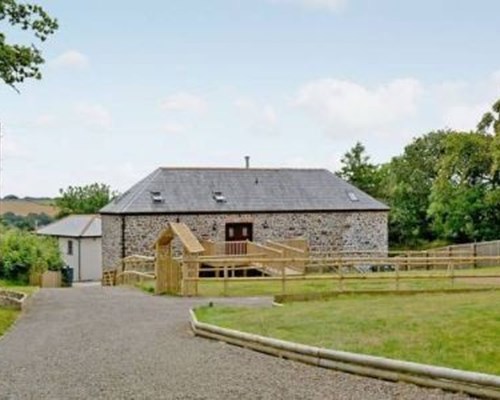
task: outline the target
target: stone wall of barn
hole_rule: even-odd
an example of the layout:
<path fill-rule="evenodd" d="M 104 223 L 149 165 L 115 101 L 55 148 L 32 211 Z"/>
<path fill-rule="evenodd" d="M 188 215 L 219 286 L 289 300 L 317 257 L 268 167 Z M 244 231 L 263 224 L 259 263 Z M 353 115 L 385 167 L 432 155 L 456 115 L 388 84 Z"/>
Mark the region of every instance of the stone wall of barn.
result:
<path fill-rule="evenodd" d="M 311 251 L 316 252 L 328 252 L 342 250 L 375 250 L 386 251 L 388 246 L 387 211 L 368 211 L 364 212 L 277 213 L 239 214 L 177 215 L 130 215 L 126 216 L 102 215 L 102 236 L 103 268 L 114 268 L 122 257 L 134 254 L 154 255 L 153 243 L 168 222 L 181 222 L 186 224 L 199 239 L 210 239 L 216 241 L 225 241 L 225 223 L 245 222 L 253 224 L 253 241 L 262 243 L 268 240 L 301 237 L 308 239 Z"/>

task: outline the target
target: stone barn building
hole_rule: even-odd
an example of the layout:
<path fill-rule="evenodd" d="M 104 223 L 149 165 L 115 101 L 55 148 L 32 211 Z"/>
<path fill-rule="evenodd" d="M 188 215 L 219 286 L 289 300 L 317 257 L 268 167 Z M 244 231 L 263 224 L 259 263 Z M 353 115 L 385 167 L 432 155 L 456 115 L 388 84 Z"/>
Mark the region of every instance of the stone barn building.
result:
<path fill-rule="evenodd" d="M 115 267 L 121 259 L 132 254 L 153 255 L 153 243 L 168 222 L 181 222 L 186 224 L 199 239 L 210 239 L 216 241 L 250 240 L 263 243 L 267 240 L 302 237 L 308 240 L 312 252 L 320 252 L 344 250 L 387 250 L 388 242 L 387 221 L 388 207 L 325 169 L 269 169 L 247 168 L 159 168 L 143 179 L 101 210 L 103 266 L 106 270 Z"/>

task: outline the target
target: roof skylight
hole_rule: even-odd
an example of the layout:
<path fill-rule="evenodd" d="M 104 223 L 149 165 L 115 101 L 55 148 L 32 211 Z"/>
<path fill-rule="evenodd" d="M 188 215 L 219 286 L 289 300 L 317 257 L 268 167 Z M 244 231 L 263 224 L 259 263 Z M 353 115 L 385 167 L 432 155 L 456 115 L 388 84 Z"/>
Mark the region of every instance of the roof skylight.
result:
<path fill-rule="evenodd" d="M 227 201 L 225 196 L 219 191 L 214 191 L 213 194 L 213 199 L 218 203 L 225 203 Z"/>
<path fill-rule="evenodd" d="M 352 202 L 358 202 L 359 200 L 359 199 L 354 192 L 350 191 L 348 191 L 347 194 L 349 198 Z"/>
<path fill-rule="evenodd" d="M 152 191 L 151 194 L 151 198 L 153 203 L 163 203 L 164 200 L 162 195 L 161 192 L 157 191 Z"/>

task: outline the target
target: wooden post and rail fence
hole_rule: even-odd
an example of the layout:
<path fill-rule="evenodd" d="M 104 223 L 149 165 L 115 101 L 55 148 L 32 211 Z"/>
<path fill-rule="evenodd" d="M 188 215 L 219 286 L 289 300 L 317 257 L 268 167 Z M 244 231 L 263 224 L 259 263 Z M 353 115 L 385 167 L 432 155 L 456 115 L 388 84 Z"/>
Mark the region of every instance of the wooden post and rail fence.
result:
<path fill-rule="evenodd" d="M 306 281 L 311 282 L 332 282 L 331 290 L 344 291 L 346 285 L 354 283 L 379 284 L 386 290 L 401 290 L 401 284 L 410 282 L 449 281 L 449 288 L 454 288 L 457 282 L 462 282 L 472 279 L 489 280 L 500 288 L 500 271 L 469 269 L 466 265 L 475 265 L 486 262 L 500 266 L 500 256 L 483 256 L 469 257 L 461 256 L 447 257 L 413 256 L 382 257 L 372 256 L 356 257 L 341 255 L 336 257 L 320 258 L 272 258 L 260 256 L 242 256 L 235 257 L 200 256 L 195 262 L 199 262 L 198 272 L 213 272 L 214 277 L 183 277 L 184 281 L 191 282 L 192 287 L 209 283 L 217 283 L 222 284 L 222 295 L 227 296 L 230 292 L 230 286 L 246 282 L 250 282 L 256 285 L 272 282 L 280 282 L 280 289 L 276 288 L 277 294 L 286 294 L 288 286 L 296 282 Z M 270 276 L 248 276 L 244 273 L 266 265 L 272 265 L 272 269 L 275 273 Z M 303 273 L 297 274 L 289 274 L 290 265 L 304 265 Z M 200 291 L 197 287 L 196 294 Z"/>
<path fill-rule="evenodd" d="M 123 260 L 121 269 L 116 271 L 116 283 L 121 284 L 131 284 L 155 279 L 155 294 L 168 293 L 189 296 L 196 296 L 203 292 L 202 288 L 209 284 L 221 285 L 220 295 L 229 295 L 232 286 L 246 282 L 254 285 L 279 283 L 273 286 L 274 294 L 285 294 L 295 282 L 333 282 L 329 290 L 344 291 L 348 285 L 355 286 L 359 283 L 372 284 L 399 291 L 410 282 L 449 281 L 449 287 L 455 287 L 456 282 L 463 282 L 469 279 L 489 280 L 500 287 L 500 270 L 480 268 L 500 266 L 500 241 L 448 246 L 443 248 L 421 251 L 349 251 L 322 253 L 312 253 L 305 239 L 269 240 L 262 244 L 249 241 L 227 242 L 198 241 L 185 224 L 171 223 L 155 243 L 156 257 L 130 256 Z M 183 244 L 183 257 L 173 257 L 172 240 L 177 236 Z"/>

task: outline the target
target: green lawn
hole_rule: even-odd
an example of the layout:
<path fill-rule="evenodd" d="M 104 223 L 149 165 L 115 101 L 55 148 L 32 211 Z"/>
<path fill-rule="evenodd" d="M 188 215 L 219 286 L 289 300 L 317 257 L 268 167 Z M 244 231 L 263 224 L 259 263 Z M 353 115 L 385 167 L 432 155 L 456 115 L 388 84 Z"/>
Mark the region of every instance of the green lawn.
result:
<path fill-rule="evenodd" d="M 481 372 L 500 374 L 500 291 L 478 293 L 398 295 L 344 295 L 332 300 L 290 303 L 282 307 L 268 308 L 253 308 L 205 307 L 197 310 L 197 316 L 203 321 L 230 328 L 297 342 L 335 349 L 356 352 Z"/>
<path fill-rule="evenodd" d="M 4 288 L 7 289 L 20 292 L 25 293 L 29 295 L 37 291 L 38 287 L 34 286 L 30 286 L 23 284 L 19 282 L 14 282 L 0 279 L 0 289 Z"/>
<path fill-rule="evenodd" d="M 18 316 L 20 312 L 15 310 L 1 308 L 0 306 L 0 338 L 4 333 L 11 325 L 14 322 Z"/>
<path fill-rule="evenodd" d="M 7 309 L 0 307 L 0 338 L 4 333 L 19 316 L 20 312 L 15 310 Z M 36 287 L 23 285 L 18 282 L 13 282 L 0 279 L 0 289 L 6 289 L 25 293 L 29 295 L 35 292 L 38 288 Z"/>
<path fill-rule="evenodd" d="M 282 283 L 278 281 L 242 282 L 233 281 L 228 283 L 227 292 L 226 296 L 247 296 L 274 295 L 282 293 Z M 416 290 L 473 288 L 488 287 L 492 285 L 486 284 L 468 283 L 457 279 L 452 287 L 450 280 L 445 279 L 427 280 L 422 279 L 418 280 L 400 281 L 399 286 L 399 290 Z M 285 282 L 285 294 L 302 294 L 324 292 L 338 291 L 340 288 L 338 281 L 320 280 L 298 280 Z M 367 280 L 363 281 L 344 281 L 342 284 L 342 290 L 396 290 L 396 285 L 394 281 L 382 280 Z M 224 287 L 223 282 L 214 282 L 204 281 L 199 284 L 199 296 L 224 296 Z"/>

